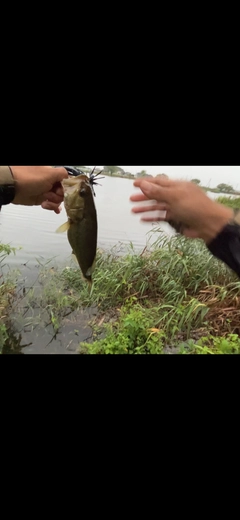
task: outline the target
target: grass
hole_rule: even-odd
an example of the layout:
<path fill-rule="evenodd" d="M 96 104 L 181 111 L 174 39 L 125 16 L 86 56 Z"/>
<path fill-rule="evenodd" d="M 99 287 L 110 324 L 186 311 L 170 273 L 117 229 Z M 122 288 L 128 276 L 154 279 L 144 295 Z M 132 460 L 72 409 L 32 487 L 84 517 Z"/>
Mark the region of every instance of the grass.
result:
<path fill-rule="evenodd" d="M 8 326 L 9 310 L 11 307 L 15 292 L 16 284 L 15 273 L 12 273 L 12 275 L 4 276 L 3 271 L 4 266 L 5 268 L 5 260 L 11 253 L 15 253 L 16 249 L 6 245 L 0 243 L 0 354 L 2 353 L 2 349 L 8 338 Z"/>
<path fill-rule="evenodd" d="M 240 209 L 240 197 L 236 198 L 221 196 L 222 197 L 218 197 L 217 202 L 225 205 L 231 208 L 236 209 Z"/>
<path fill-rule="evenodd" d="M 168 241 L 160 235 L 151 252 L 146 250 L 140 255 L 135 255 L 131 252 L 123 258 L 104 253 L 98 256 L 94 278 L 94 285 L 91 297 L 83 286 L 78 271 L 70 269 L 62 271 L 61 277 L 65 287 L 81 294 L 82 305 L 97 304 L 99 312 L 95 328 L 95 338 L 102 334 L 106 337 L 91 344 L 81 344 L 81 348 L 91 353 L 108 353 L 111 345 L 114 353 L 119 353 L 118 348 L 121 343 L 129 354 L 135 352 L 135 343 L 130 341 L 133 328 L 137 337 L 142 339 L 136 348 L 144 346 L 143 353 L 158 338 L 159 353 L 169 348 L 179 346 L 182 339 L 186 341 L 204 336 L 211 333 L 213 338 L 226 337 L 230 334 L 240 334 L 240 313 L 239 309 L 240 295 L 240 281 L 227 267 L 212 256 L 201 241 L 192 241 L 182 237 L 177 237 Z M 112 323 L 104 324 L 103 321 L 109 321 L 109 310 Z M 201 350 L 200 346 L 194 350 L 197 354 Z M 154 331 L 148 338 L 148 331 Z M 102 325 L 98 327 L 99 319 Z M 145 336 L 142 330 L 144 324 Z M 215 349 L 216 344 L 212 343 Z"/>
<path fill-rule="evenodd" d="M 180 345 L 179 353 L 182 354 L 240 354 L 240 337 L 236 334 L 228 334 L 225 338 L 221 337 L 215 337 L 211 335 L 207 337 L 202 337 L 195 343 L 192 339 L 184 344 Z"/>
<path fill-rule="evenodd" d="M 93 337 L 86 342 L 79 345 L 79 352 L 90 354 L 159 354 L 170 353 L 193 354 L 240 353 L 240 281 L 233 272 L 209 253 L 202 241 L 195 241 L 179 236 L 167 240 L 160 231 L 156 230 L 156 240 L 151 250 L 146 249 L 140 254 L 135 254 L 131 245 L 127 255 L 120 257 L 112 252 L 98 252 L 93 287 L 91 293 L 75 264 L 61 270 L 50 268 L 48 263 L 41 269 L 35 286 L 29 289 L 25 299 L 25 306 L 28 326 L 33 330 L 37 323 L 45 327 L 51 324 L 55 334 L 60 330 L 63 318 L 72 311 L 89 307 L 97 307 L 97 315 L 92 322 Z M 7 302 L 7 293 L 5 285 L 2 298 Z M 7 332 L 6 326 L 2 333 L 3 337 Z"/>

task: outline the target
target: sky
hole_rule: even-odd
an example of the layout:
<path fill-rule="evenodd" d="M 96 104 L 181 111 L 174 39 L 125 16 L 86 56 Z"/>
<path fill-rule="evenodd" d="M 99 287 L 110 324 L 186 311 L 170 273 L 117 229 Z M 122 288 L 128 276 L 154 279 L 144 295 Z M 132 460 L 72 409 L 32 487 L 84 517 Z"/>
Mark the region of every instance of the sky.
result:
<path fill-rule="evenodd" d="M 154 176 L 160 173 L 165 173 L 171 178 L 191 180 L 191 179 L 196 178 L 200 180 L 203 186 L 208 186 L 212 188 L 216 187 L 220 183 L 230 184 L 236 190 L 240 191 L 240 166 L 163 166 L 119 166 L 124 169 L 124 170 L 134 174 L 142 170 L 146 170 L 148 174 Z"/>

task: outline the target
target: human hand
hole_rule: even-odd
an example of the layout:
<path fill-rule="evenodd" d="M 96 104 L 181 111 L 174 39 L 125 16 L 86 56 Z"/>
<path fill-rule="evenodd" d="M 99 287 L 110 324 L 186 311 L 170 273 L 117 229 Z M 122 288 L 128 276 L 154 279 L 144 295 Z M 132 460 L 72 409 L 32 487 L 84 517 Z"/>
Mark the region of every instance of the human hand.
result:
<path fill-rule="evenodd" d="M 191 182 L 171 180 L 163 176 L 161 176 L 138 179 L 134 182 L 134 186 L 139 187 L 142 192 L 131 196 L 130 199 L 133 202 L 151 201 L 149 205 L 136 205 L 131 209 L 135 213 L 144 213 L 150 211 L 156 211 L 156 217 L 143 216 L 140 220 L 149 221 L 174 221 L 179 224 L 181 223 L 181 232 L 186 236 L 192 238 L 202 238 L 207 244 L 221 231 L 233 216 L 233 210 L 211 200 L 200 187 Z M 158 211 L 164 211 L 166 216 L 160 216 Z"/>
<path fill-rule="evenodd" d="M 53 210 L 57 215 L 61 211 L 59 207 L 63 200 L 63 190 L 60 182 L 65 178 L 68 178 L 68 173 L 63 167 L 55 168 L 48 166 L 10 166 L 15 183 L 15 197 L 12 204 L 18 204 L 30 206 L 33 205 L 41 205 L 45 209 Z"/>

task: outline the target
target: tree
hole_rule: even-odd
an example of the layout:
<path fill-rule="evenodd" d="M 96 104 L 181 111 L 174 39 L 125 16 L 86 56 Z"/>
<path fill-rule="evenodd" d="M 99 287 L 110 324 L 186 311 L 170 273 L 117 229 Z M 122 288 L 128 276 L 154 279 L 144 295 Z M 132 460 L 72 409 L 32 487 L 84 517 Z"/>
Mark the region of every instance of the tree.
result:
<path fill-rule="evenodd" d="M 147 175 L 147 174 L 146 170 L 142 170 L 142 171 L 137 173 L 136 176 L 139 177 L 143 177 Z"/>
<path fill-rule="evenodd" d="M 219 191 L 224 192 L 233 192 L 234 190 L 232 186 L 230 185 L 224 184 L 226 183 L 222 183 L 218 185 L 217 188 Z"/>
<path fill-rule="evenodd" d="M 106 173 L 111 173 L 111 175 L 118 172 L 123 172 L 124 174 L 124 170 L 118 166 L 104 166 L 104 171 L 108 172 Z"/>
<path fill-rule="evenodd" d="M 201 182 L 199 179 L 193 179 L 190 181 L 196 184 L 199 185 Z"/>
<path fill-rule="evenodd" d="M 163 173 L 159 174 L 157 174 L 156 177 L 162 177 L 169 178 L 168 175 L 167 175 Z"/>

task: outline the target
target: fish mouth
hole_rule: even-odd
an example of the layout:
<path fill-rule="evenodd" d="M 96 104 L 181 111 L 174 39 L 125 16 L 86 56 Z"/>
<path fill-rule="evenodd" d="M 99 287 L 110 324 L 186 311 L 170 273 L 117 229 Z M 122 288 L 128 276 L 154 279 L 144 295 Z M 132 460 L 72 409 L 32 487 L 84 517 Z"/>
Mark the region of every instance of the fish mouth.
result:
<path fill-rule="evenodd" d="M 92 188 L 88 178 L 85 176 L 81 176 L 77 177 L 70 177 L 67 179 L 63 179 L 61 183 L 64 191 L 64 194 L 71 194 L 78 190 L 79 192 L 86 187 Z"/>
<path fill-rule="evenodd" d="M 62 185 L 65 186 L 75 186 L 82 182 L 85 182 L 89 184 L 89 180 L 87 176 L 83 175 L 81 175 L 77 177 L 70 177 L 70 175 L 67 179 L 63 179 L 62 181 Z"/>

